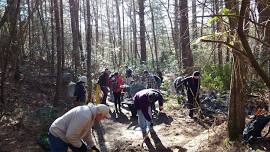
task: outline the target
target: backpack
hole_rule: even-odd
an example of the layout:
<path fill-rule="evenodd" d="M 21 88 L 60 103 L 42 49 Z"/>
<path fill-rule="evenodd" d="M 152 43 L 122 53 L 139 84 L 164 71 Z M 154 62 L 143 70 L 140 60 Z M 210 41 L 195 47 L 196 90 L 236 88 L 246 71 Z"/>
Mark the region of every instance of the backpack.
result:
<path fill-rule="evenodd" d="M 257 115 L 259 116 L 255 116 L 245 127 L 243 133 L 243 137 L 244 143 L 251 143 L 259 137 L 262 137 L 261 132 L 264 128 L 270 121 L 270 115 Z M 270 130 L 268 130 L 268 133 L 264 136 L 267 136 Z"/>
<path fill-rule="evenodd" d="M 182 76 L 180 76 L 176 78 L 173 83 L 174 83 L 174 86 L 177 93 L 182 92 L 183 94 L 184 90 L 184 81 L 182 81 L 186 78 Z"/>
<path fill-rule="evenodd" d="M 111 80 L 112 84 L 111 82 L 112 86 L 112 88 L 114 91 L 117 87 L 118 83 L 116 78 L 114 77 L 113 76 Z"/>

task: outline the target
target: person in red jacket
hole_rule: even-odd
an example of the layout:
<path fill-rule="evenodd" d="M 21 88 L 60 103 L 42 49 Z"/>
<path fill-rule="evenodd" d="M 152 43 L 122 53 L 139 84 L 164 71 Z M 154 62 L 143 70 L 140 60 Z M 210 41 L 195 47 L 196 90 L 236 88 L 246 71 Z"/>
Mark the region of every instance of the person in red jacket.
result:
<path fill-rule="evenodd" d="M 121 107 L 120 109 L 121 105 L 120 107 L 121 103 L 121 93 L 122 89 L 121 87 L 123 84 L 123 79 L 119 73 L 117 72 L 116 71 L 110 80 L 110 87 L 113 93 L 114 97 L 115 109 L 116 113 L 121 112 Z"/>

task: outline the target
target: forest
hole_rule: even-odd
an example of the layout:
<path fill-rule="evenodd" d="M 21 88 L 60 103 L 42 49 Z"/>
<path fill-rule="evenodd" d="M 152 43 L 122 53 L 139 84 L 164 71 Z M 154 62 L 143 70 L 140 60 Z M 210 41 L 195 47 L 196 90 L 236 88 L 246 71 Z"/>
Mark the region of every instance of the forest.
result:
<path fill-rule="evenodd" d="M 173 152 L 218 151 L 270 151 L 270 84 L 270 0 L 0 0 L 0 151 L 6 152 L 15 151 L 27 151 L 31 152 L 52 151 L 51 129 L 57 120 L 77 107 L 88 105 L 95 107 L 106 105 L 109 109 L 110 118 L 97 122 L 88 129 L 95 144 L 94 149 L 87 143 L 88 151 L 116 152 L 127 151 Z M 142 90 L 154 89 L 160 97 L 154 100 L 149 95 L 146 101 L 157 107 L 151 109 L 151 122 L 147 118 L 138 107 L 136 98 Z M 144 118 L 150 130 L 154 128 L 155 132 L 148 131 L 145 137 L 140 119 Z M 65 151 L 73 151 L 72 146 L 77 147 L 68 140 L 60 138 L 70 147 Z M 155 87 L 149 87 L 151 79 L 155 80 Z M 119 89 L 114 88 L 114 77 L 118 78 L 116 84 Z M 76 91 L 82 82 L 82 92 Z M 119 109 L 117 109 L 118 94 L 119 92 Z M 187 78 L 191 78 L 192 83 L 188 82 Z M 78 96 L 83 93 L 83 100 Z M 82 129 L 79 123 L 76 128 Z M 101 80 L 105 76 L 104 85 Z M 196 86 L 195 93 L 191 89 Z M 262 126 L 256 128 L 257 123 Z M 161 99 L 164 105 L 160 104 Z"/>

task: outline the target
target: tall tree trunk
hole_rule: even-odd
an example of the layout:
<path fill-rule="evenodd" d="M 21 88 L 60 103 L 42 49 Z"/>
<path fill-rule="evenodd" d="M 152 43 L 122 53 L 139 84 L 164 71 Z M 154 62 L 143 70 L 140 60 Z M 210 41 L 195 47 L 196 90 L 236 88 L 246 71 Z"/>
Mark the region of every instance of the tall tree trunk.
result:
<path fill-rule="evenodd" d="M 54 75 L 55 71 L 55 60 L 54 62 L 55 58 L 54 60 L 55 54 L 55 45 L 54 47 L 55 43 L 55 32 L 54 21 L 54 17 L 52 16 L 54 16 L 53 12 L 54 13 L 53 9 L 54 10 L 53 6 L 54 8 L 53 4 L 53 0 L 49 1 L 51 2 L 50 5 L 51 3 L 50 10 L 51 15 L 50 13 L 51 19 L 51 75 Z"/>
<path fill-rule="evenodd" d="M 137 36 L 137 26 L 136 11 L 136 7 L 135 0 L 132 0 L 133 12 L 133 25 L 132 23 L 133 27 L 133 48 L 134 46 L 133 50 L 135 61 L 137 58 L 138 51 Z"/>
<path fill-rule="evenodd" d="M 115 0 L 116 8 L 117 19 L 118 35 L 118 40 L 119 54 L 118 53 L 119 59 L 119 65 L 121 65 L 122 61 L 122 56 L 123 52 L 122 41 L 121 26 L 121 19 L 120 15 L 119 4 L 118 0 Z"/>
<path fill-rule="evenodd" d="M 47 33 L 48 25 L 45 21 L 43 12 L 43 7 L 42 2 L 41 5 L 40 3 L 38 7 L 40 8 L 37 9 L 39 18 L 40 19 L 40 23 L 42 32 L 42 38 L 44 43 L 42 44 L 45 45 L 47 57 L 48 64 L 49 62 L 49 55 L 50 57 L 49 53 L 50 55 L 49 50 L 50 50 L 48 42 L 48 37 Z"/>
<path fill-rule="evenodd" d="M 124 0 L 122 0 L 122 25 L 123 31 L 122 46 L 122 54 L 123 62 L 125 62 L 126 58 L 126 54 L 125 56 L 126 50 L 126 45 L 125 38 L 126 40 L 125 36 L 126 37 L 125 33 L 126 35 L 125 30 L 125 16 L 123 15 L 125 15 Z"/>
<path fill-rule="evenodd" d="M 223 57 L 222 46 L 219 42 L 219 44 L 217 44 L 218 56 L 218 63 L 219 67 L 223 67 Z M 216 13 L 217 15 L 220 11 L 221 9 L 222 11 L 223 1 L 221 0 L 222 1 L 217 0 L 215 0 L 216 9 Z M 218 21 L 217 24 L 217 31 L 219 32 L 223 32 L 222 24 L 224 24 L 220 21 Z"/>
<path fill-rule="evenodd" d="M 259 31 L 261 31 L 263 36 L 263 40 L 266 44 L 270 45 L 270 24 L 269 20 L 270 16 L 270 10 L 269 6 L 270 4 L 270 0 L 256 0 L 258 12 L 259 12 L 259 23 L 266 25 Z M 262 59 L 264 63 L 267 63 L 268 61 L 268 75 L 270 78 L 270 48 L 264 45 L 262 47 L 262 51 L 261 56 L 263 57 Z"/>
<path fill-rule="evenodd" d="M 87 19 L 85 20 L 87 20 L 86 31 L 86 42 L 87 58 L 87 70 L 88 86 L 88 101 L 93 101 L 91 100 L 92 96 L 92 80 L 91 61 L 92 46 L 91 45 L 92 37 L 92 33 L 91 18 L 90 7 L 89 0 L 86 0 Z"/>
<path fill-rule="evenodd" d="M 196 0 L 192 0 L 192 40 L 194 40 L 198 37 L 197 30 L 197 17 L 196 13 L 197 15 L 197 9 L 195 8 L 197 8 L 196 4 Z M 193 48 L 196 49 L 197 47 L 196 43 L 194 46 L 193 44 Z"/>
<path fill-rule="evenodd" d="M 5 110 L 5 83 L 8 76 L 9 75 L 8 71 L 9 65 L 12 68 L 19 66 L 20 55 L 19 44 L 16 42 L 20 41 L 18 39 L 18 24 L 20 8 L 20 0 L 7 0 L 6 13 L 5 21 L 2 23 L 3 25 L 6 23 L 8 24 L 7 28 L 8 34 L 4 34 L 8 37 L 5 39 L 1 39 L 0 46 L 1 46 L 0 51 L 1 55 L 0 53 L 1 75 L 1 84 L 0 88 L 1 90 L 0 105 L 1 115 L 4 110 Z"/>
<path fill-rule="evenodd" d="M 193 66 L 193 59 L 192 52 L 190 46 L 189 28 L 188 13 L 188 5 L 187 0 L 180 0 L 179 6 L 180 10 L 180 44 L 182 52 L 182 60 L 183 66 L 184 68 L 188 68 Z"/>
<path fill-rule="evenodd" d="M 247 69 L 246 64 L 243 63 L 243 59 L 239 58 L 241 57 L 233 53 L 233 60 L 232 71 L 231 80 L 230 93 L 229 112 L 228 129 L 228 133 L 230 140 L 236 140 L 242 132 L 244 128 L 245 122 L 245 111 L 244 113 L 245 97 L 244 89 L 245 83 L 245 74 Z M 239 13 L 239 6 L 237 0 L 225 0 L 225 4 L 226 8 L 230 9 L 231 12 L 236 14 L 237 16 Z M 237 18 L 231 17 L 229 17 L 229 22 L 232 36 L 236 36 L 235 27 L 237 27 Z M 241 50 L 241 46 L 238 40 L 235 40 L 234 44 L 234 48 Z"/>
<path fill-rule="evenodd" d="M 78 36 L 79 30 L 79 19 L 78 21 L 79 15 L 79 1 L 77 0 L 69 0 L 70 7 L 71 23 L 72 32 L 72 36 L 73 52 L 72 50 L 73 58 L 72 56 L 74 67 L 75 65 L 75 74 L 77 74 L 78 70 L 80 67 L 80 58 L 79 41 L 79 34 Z"/>
<path fill-rule="evenodd" d="M 97 58 L 100 46 L 99 45 L 99 13 L 98 0 L 95 0 L 95 7 L 93 4 L 93 11 L 95 18 L 94 16 L 95 26 L 95 62 L 97 62 Z"/>
<path fill-rule="evenodd" d="M 33 17 L 29 18 L 28 29 L 28 41 L 29 51 L 29 55 L 30 59 L 33 59 L 33 53 L 34 55 L 32 48 L 30 47 L 32 44 L 32 35 L 31 30 L 32 18 Z M 31 5 L 30 0 L 27 0 L 28 10 L 27 8 L 28 13 L 28 16 L 32 15 L 31 14 Z"/>
<path fill-rule="evenodd" d="M 107 18 L 107 22 L 109 33 L 109 48 L 113 48 L 110 46 L 112 46 L 113 40 L 112 35 L 113 37 L 112 33 L 111 24 L 110 16 L 111 17 L 110 15 L 109 0 L 106 0 L 106 10 Z M 110 54 L 111 56 L 111 62 L 115 61 L 114 60 L 114 57 L 113 52 L 112 50 Z"/>
<path fill-rule="evenodd" d="M 144 4 L 145 0 L 138 0 L 139 7 L 139 11 L 140 27 L 140 43 L 141 49 L 140 47 L 141 51 L 141 64 L 146 62 L 147 61 L 146 46 L 145 34 L 146 30 L 144 18 L 144 8 L 145 8 Z"/>
<path fill-rule="evenodd" d="M 54 0 L 54 8 L 55 22 L 55 26 L 56 32 L 55 30 L 56 36 L 56 40 L 57 58 L 57 69 L 56 86 L 56 91 L 55 95 L 54 104 L 58 104 L 57 103 L 60 99 L 61 90 L 62 80 L 62 48 L 62 44 L 61 42 L 62 38 L 61 29 L 60 25 L 61 25 L 60 21 L 60 17 L 59 10 L 58 0 Z"/>
<path fill-rule="evenodd" d="M 65 53 L 64 48 L 65 50 L 64 43 L 64 22 L 63 13 L 64 15 L 63 10 L 63 0 L 60 0 L 60 23 L 61 39 L 61 68 L 63 72 L 65 65 L 65 58 L 64 53 L 65 55 L 64 51 Z"/>
<path fill-rule="evenodd" d="M 179 0 L 175 0 L 174 5 L 174 16 L 175 20 L 174 21 L 174 29 L 172 31 L 174 46 L 176 54 L 176 56 L 178 64 L 178 69 L 180 69 L 182 65 L 181 62 L 182 62 L 181 59 L 181 53 L 179 40 L 180 38 L 180 34 L 179 25 L 180 21 L 179 14 Z"/>
<path fill-rule="evenodd" d="M 157 52 L 158 46 L 157 46 L 158 44 L 157 43 L 155 29 L 156 31 L 155 26 L 155 21 L 153 9 L 151 0 L 149 0 L 149 5 L 151 13 L 152 28 L 152 31 L 154 43 L 154 49 L 156 62 L 155 65 L 157 66 L 156 69 L 159 70 L 158 53 L 158 50 Z"/>

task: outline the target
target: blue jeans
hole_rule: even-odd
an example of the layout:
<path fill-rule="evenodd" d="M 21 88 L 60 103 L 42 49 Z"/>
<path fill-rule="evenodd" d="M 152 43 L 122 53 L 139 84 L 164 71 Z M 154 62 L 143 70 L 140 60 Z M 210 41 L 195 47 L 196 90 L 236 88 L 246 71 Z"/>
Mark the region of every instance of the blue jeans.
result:
<path fill-rule="evenodd" d="M 72 151 L 73 152 L 83 152 L 79 150 L 80 149 L 73 146 L 70 144 L 65 143 L 65 142 L 58 137 L 53 136 L 50 132 L 49 134 L 49 138 L 50 148 L 50 152 L 67 152 L 68 148 L 69 147 Z"/>
<path fill-rule="evenodd" d="M 138 122 L 139 125 L 142 131 L 142 132 L 146 132 L 147 128 L 150 129 L 150 123 L 144 116 L 141 110 L 137 110 Z M 148 112 L 150 116 L 151 117 L 152 117 L 151 108 L 152 107 L 148 107 Z"/>

